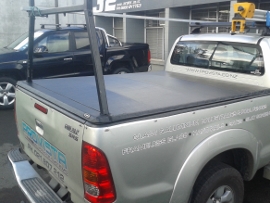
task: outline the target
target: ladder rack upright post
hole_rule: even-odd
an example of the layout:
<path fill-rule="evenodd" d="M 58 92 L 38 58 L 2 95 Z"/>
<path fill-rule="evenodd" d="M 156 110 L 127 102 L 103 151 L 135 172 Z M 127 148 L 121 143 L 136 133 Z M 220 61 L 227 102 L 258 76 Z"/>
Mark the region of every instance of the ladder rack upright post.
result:
<path fill-rule="evenodd" d="M 28 82 L 32 82 L 33 72 L 33 47 L 34 39 L 35 21 L 35 16 L 33 12 L 29 12 L 29 28 L 28 45 L 28 56 L 27 71 L 26 76 L 27 74 L 27 80 Z M 29 5 L 31 9 L 33 9 L 35 5 L 35 1 L 33 0 L 29 0 Z"/>
<path fill-rule="evenodd" d="M 84 11 L 86 23 L 86 25 L 91 46 L 90 46 L 93 63 L 96 80 L 96 85 L 99 97 L 99 103 L 101 107 L 100 110 L 101 110 L 101 114 L 108 115 L 109 115 L 108 105 L 107 102 L 106 91 L 103 73 L 100 57 L 100 53 L 98 48 L 96 32 L 93 16 L 92 5 L 92 0 L 85 0 L 85 7 Z"/>

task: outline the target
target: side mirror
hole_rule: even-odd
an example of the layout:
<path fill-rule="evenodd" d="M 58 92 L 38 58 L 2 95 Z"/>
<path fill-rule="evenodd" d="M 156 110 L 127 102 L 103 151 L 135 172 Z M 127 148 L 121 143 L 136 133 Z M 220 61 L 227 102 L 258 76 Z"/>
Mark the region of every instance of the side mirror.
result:
<path fill-rule="evenodd" d="M 43 53 L 48 52 L 48 50 L 46 46 L 42 45 L 40 46 L 39 46 L 34 49 L 34 53 L 36 54 L 37 53 Z"/>

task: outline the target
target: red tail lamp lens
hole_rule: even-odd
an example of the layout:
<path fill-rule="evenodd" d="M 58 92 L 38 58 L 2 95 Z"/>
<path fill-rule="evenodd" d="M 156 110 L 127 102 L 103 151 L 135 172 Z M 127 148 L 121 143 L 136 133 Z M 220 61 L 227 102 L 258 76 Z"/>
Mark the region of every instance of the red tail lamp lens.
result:
<path fill-rule="evenodd" d="M 85 198 L 92 203 L 111 203 L 115 201 L 116 197 L 113 181 L 109 165 L 106 157 L 104 153 L 100 150 L 85 142 L 83 142 L 82 153 L 82 169 L 84 185 L 84 194 Z"/>

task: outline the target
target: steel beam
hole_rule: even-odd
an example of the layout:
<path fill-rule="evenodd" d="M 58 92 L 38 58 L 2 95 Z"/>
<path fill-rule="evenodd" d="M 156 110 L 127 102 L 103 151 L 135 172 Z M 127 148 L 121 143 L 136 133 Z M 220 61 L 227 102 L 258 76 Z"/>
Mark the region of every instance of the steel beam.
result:
<path fill-rule="evenodd" d="M 59 14 L 55 14 L 55 24 L 59 24 Z M 58 7 L 58 0 L 55 0 L 55 7 Z"/>
<path fill-rule="evenodd" d="M 105 84 L 103 74 L 103 69 L 101 64 L 99 48 L 98 48 L 96 32 L 93 15 L 92 8 L 92 0 L 85 0 L 85 7 L 84 11 L 86 22 L 87 29 L 91 46 L 90 46 L 95 76 L 96 85 L 100 107 L 101 114 L 109 115 L 106 92 Z"/>
<path fill-rule="evenodd" d="M 44 16 L 48 16 L 48 15 L 64 13 L 64 14 L 69 13 L 75 12 L 79 12 L 83 11 L 85 6 L 83 5 L 78 5 L 76 6 L 61 7 L 46 9 L 42 9 L 36 10 L 38 9 L 33 10 L 31 6 L 28 8 L 23 8 L 23 10 L 28 11 L 26 12 L 32 13 L 36 16 L 40 16 L 41 14 L 42 18 Z"/>
<path fill-rule="evenodd" d="M 32 82 L 33 72 L 33 46 L 34 38 L 35 20 L 35 16 L 31 13 L 29 13 L 29 18 L 30 18 L 29 22 L 29 26 L 28 47 L 28 56 L 27 71 L 26 76 L 27 74 L 27 80 L 28 82 Z M 34 0 L 29 0 L 29 6 L 34 8 L 35 4 Z"/>
<path fill-rule="evenodd" d="M 193 27 L 226 27 L 231 28 L 232 25 L 231 22 L 209 22 L 205 23 L 193 22 L 188 26 Z M 251 22 L 246 22 L 246 27 L 251 29 L 262 28 L 260 27 L 265 27 L 265 23 Z"/>

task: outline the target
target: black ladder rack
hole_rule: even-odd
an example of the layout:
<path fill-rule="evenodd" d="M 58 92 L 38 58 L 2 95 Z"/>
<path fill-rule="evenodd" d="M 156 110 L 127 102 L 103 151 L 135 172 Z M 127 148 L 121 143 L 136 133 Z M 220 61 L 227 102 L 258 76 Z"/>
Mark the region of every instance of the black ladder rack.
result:
<path fill-rule="evenodd" d="M 191 34 L 198 34 L 200 33 L 200 29 L 206 27 L 222 27 L 228 29 L 228 32 L 232 31 L 231 30 L 232 25 L 231 22 L 209 22 L 205 23 L 195 22 L 191 22 L 189 25 L 189 26 L 194 29 L 191 32 Z M 267 26 L 266 27 L 264 22 L 246 22 L 245 24 L 245 28 L 246 32 L 247 32 L 252 29 L 262 29 L 263 31 L 261 34 L 261 36 L 270 36 L 270 31 L 268 27 Z M 240 27 L 241 26 L 236 24 L 236 27 Z M 233 34 L 237 34 L 235 33 L 230 33 Z"/>
<path fill-rule="evenodd" d="M 86 28 L 86 24 L 78 24 L 70 23 L 65 24 L 68 26 L 66 27 L 70 27 L 71 25 L 80 26 L 84 26 L 82 27 Z"/>
<path fill-rule="evenodd" d="M 55 26 L 58 30 L 60 28 L 61 24 L 39 24 L 41 25 L 41 29 L 44 29 L 46 25 L 47 26 Z"/>
<path fill-rule="evenodd" d="M 28 54 L 27 77 L 27 82 L 31 83 L 33 76 L 33 47 L 34 37 L 35 21 L 35 17 L 46 17 L 49 15 L 63 13 L 63 14 L 75 12 L 84 12 L 85 17 L 86 21 L 86 26 L 88 33 L 89 39 L 91 46 L 90 46 L 93 63 L 97 90 L 99 102 L 100 111 L 101 115 L 109 115 L 109 112 L 107 100 L 105 84 L 104 79 L 98 46 L 97 42 L 95 26 L 93 17 L 92 4 L 92 0 L 84 0 L 84 4 L 75 6 L 65 7 L 59 7 L 47 9 L 43 9 L 41 10 L 35 7 L 35 0 L 29 0 L 29 5 L 30 7 L 26 10 L 29 14 L 29 31 Z"/>

